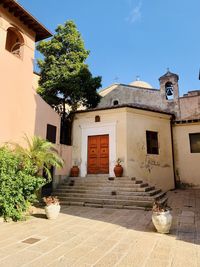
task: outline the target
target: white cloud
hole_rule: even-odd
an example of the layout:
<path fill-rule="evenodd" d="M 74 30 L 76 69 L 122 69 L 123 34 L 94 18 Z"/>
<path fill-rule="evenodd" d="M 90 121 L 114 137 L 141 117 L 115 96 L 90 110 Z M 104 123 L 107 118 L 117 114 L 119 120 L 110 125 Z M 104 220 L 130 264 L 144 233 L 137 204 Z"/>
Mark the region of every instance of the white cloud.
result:
<path fill-rule="evenodd" d="M 129 15 L 126 19 L 126 21 L 131 22 L 129 23 L 133 23 L 141 19 L 142 15 L 141 11 L 142 5 L 142 1 L 139 1 L 139 2 L 131 11 Z"/>

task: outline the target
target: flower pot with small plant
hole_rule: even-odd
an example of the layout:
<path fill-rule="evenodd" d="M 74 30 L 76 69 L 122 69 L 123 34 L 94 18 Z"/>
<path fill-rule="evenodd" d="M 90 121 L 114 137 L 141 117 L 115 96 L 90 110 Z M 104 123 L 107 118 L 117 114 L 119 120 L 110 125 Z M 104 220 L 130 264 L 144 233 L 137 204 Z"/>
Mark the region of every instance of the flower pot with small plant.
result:
<path fill-rule="evenodd" d="M 46 196 L 48 197 L 44 197 L 43 200 L 44 201 L 46 205 L 45 208 L 45 212 L 48 219 L 56 219 L 58 217 L 60 210 L 60 206 L 59 199 L 55 196 Z"/>
<path fill-rule="evenodd" d="M 77 162 L 78 161 L 74 161 L 74 163 L 71 169 L 70 174 L 71 177 L 78 177 L 79 175 L 79 168 Z"/>
<path fill-rule="evenodd" d="M 152 210 L 152 221 L 157 231 L 158 232 L 164 234 L 170 233 L 169 232 L 172 222 L 172 216 L 170 212 L 171 209 L 168 205 L 167 207 L 167 203 L 161 204 L 158 202 L 154 202 Z"/>
<path fill-rule="evenodd" d="M 114 172 L 116 177 L 122 177 L 123 171 L 123 167 L 121 165 L 121 160 L 118 158 L 116 162 L 116 164 L 114 168 Z"/>

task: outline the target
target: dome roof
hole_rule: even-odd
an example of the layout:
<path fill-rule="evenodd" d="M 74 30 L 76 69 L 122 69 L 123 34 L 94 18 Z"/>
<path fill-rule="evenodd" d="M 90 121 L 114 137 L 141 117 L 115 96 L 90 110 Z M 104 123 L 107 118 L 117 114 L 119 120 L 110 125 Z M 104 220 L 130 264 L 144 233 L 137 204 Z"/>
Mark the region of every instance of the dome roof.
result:
<path fill-rule="evenodd" d="M 131 82 L 129 85 L 137 87 L 139 87 L 151 89 L 153 88 L 150 84 L 144 81 L 138 80 L 134 80 L 136 81 Z"/>

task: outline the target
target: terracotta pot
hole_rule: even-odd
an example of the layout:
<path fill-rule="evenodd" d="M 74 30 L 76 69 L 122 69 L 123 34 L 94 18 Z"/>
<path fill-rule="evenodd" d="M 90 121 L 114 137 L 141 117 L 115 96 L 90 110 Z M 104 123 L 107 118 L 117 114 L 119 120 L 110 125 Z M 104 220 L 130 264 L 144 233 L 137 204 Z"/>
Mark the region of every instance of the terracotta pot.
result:
<path fill-rule="evenodd" d="M 58 217 L 60 210 L 60 205 L 58 204 L 50 204 L 52 205 L 45 206 L 45 212 L 48 219 L 56 219 Z"/>
<path fill-rule="evenodd" d="M 119 164 L 117 164 L 114 168 L 114 172 L 116 177 L 121 177 L 123 173 L 123 167 Z"/>
<path fill-rule="evenodd" d="M 70 176 L 73 177 L 78 177 L 79 173 L 79 169 L 78 166 L 73 166 L 71 169 L 71 171 Z"/>
<path fill-rule="evenodd" d="M 162 212 L 153 212 L 152 217 L 152 221 L 157 231 L 157 232 L 162 233 L 164 234 L 169 233 L 170 228 L 172 223 L 172 214 L 171 216 L 170 211 L 166 211 Z"/>

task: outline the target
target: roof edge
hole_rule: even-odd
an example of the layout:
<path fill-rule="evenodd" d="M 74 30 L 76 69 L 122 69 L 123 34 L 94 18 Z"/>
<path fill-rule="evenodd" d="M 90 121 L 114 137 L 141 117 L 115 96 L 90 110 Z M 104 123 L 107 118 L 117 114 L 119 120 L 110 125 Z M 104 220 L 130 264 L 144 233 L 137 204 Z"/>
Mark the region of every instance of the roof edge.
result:
<path fill-rule="evenodd" d="M 35 41 L 37 42 L 52 36 L 52 34 L 48 29 L 47 31 L 46 27 L 42 24 L 31 14 L 21 5 L 17 2 L 13 0 L 0 0 L 0 5 L 10 13 L 14 15 L 16 17 L 25 25 L 31 29 L 36 33 L 36 36 Z"/>
<path fill-rule="evenodd" d="M 75 114 L 78 113 L 94 112 L 96 111 L 107 110 L 123 108 L 130 108 L 142 110 L 158 113 L 168 115 L 173 116 L 176 114 L 165 111 L 162 111 L 157 109 L 151 108 L 144 106 L 143 107 L 141 106 L 129 104 L 125 104 L 123 105 L 113 106 L 111 107 L 97 108 L 85 110 L 81 110 L 74 112 Z"/>

